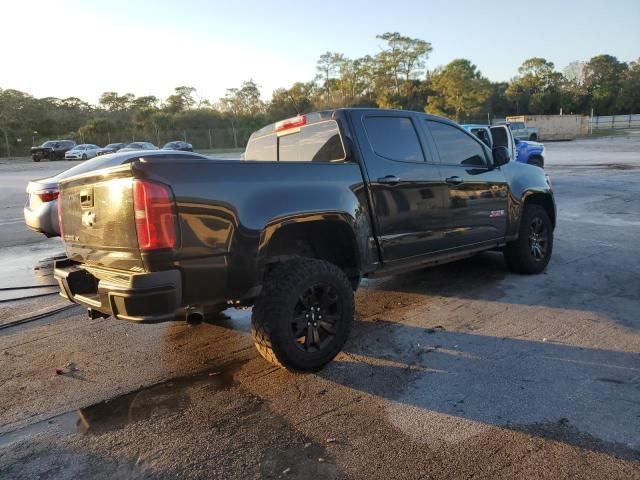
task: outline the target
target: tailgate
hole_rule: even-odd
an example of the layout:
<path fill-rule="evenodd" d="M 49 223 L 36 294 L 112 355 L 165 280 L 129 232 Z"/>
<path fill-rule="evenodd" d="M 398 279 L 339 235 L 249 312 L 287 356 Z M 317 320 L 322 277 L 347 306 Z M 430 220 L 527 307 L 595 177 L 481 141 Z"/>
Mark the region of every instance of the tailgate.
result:
<path fill-rule="evenodd" d="M 63 236 L 69 258 L 86 264 L 131 271 L 142 271 L 143 264 L 138 245 L 134 213 L 133 196 L 133 180 L 128 169 L 119 168 L 112 173 L 104 173 L 97 175 L 72 179 L 61 184 L 59 199 L 61 205 Z"/>

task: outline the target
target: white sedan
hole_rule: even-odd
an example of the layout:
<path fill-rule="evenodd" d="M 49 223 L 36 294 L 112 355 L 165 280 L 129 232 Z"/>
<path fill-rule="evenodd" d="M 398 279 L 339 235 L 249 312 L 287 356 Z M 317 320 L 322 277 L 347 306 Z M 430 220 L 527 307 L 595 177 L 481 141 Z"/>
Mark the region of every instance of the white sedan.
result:
<path fill-rule="evenodd" d="M 69 150 L 65 154 L 65 160 L 86 160 L 97 156 L 98 152 L 101 147 L 93 144 L 80 144 Z"/>

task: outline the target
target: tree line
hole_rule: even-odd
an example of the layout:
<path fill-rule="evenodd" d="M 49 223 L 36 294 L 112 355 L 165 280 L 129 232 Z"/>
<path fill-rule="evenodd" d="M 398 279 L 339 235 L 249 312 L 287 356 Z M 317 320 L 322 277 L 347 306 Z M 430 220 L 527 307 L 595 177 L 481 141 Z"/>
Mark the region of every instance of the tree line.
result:
<path fill-rule="evenodd" d="M 218 102 L 202 99 L 193 87 L 179 86 L 163 101 L 154 96 L 136 96 L 130 93 L 104 92 L 95 106 L 77 98 L 35 98 L 26 93 L 10 89 L 0 90 L 0 131 L 4 138 L 4 151 L 26 151 L 29 145 L 54 137 L 70 137 L 78 141 L 102 144 L 119 141 L 147 140 L 160 144 L 168 140 L 184 138 L 199 149 L 244 147 L 251 132 L 270 122 L 308 111 L 350 106 L 407 109 L 442 115 L 460 122 L 481 121 L 510 114 L 591 114 L 600 115 L 640 113 L 640 59 L 627 63 L 611 55 L 598 55 L 586 61 L 575 61 L 559 72 L 553 62 L 538 57 L 525 60 L 509 82 L 490 82 L 469 59 L 456 59 L 444 66 L 432 69 L 426 67 L 433 46 L 425 40 L 404 36 L 397 32 L 388 32 L 377 36 L 383 46 L 378 53 L 352 59 L 340 52 L 326 52 L 317 60 L 316 77 L 274 91 L 270 100 L 263 100 L 258 85 L 251 79 L 236 88 L 230 88 Z"/>

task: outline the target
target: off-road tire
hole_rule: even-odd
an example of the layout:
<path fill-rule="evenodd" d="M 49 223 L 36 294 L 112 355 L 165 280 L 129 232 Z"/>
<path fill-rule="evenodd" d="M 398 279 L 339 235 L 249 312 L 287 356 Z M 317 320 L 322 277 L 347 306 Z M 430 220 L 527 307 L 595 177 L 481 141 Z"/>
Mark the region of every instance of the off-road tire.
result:
<path fill-rule="evenodd" d="M 504 250 L 504 257 L 508 267 L 513 273 L 528 274 L 537 274 L 542 272 L 546 267 L 551 257 L 553 246 L 553 229 L 552 224 L 544 208 L 535 204 L 525 205 L 517 239 L 508 243 Z M 538 259 L 535 253 L 535 245 L 541 246 L 544 241 L 544 254 Z M 532 237 L 535 223 L 542 226 L 542 232 L 537 234 L 538 240 Z"/>
<path fill-rule="evenodd" d="M 253 308 L 252 321 L 252 335 L 258 352 L 269 362 L 294 371 L 304 372 L 317 371 L 327 364 L 339 353 L 347 339 L 351 328 L 354 312 L 354 295 L 350 281 L 341 269 L 331 263 L 321 260 L 301 257 L 277 264 L 267 275 L 262 291 Z M 303 351 L 307 344 L 303 345 L 296 338 L 293 329 L 297 309 L 301 307 L 300 299 L 315 287 L 314 286 L 324 284 L 338 299 L 340 307 L 339 312 L 329 316 L 338 318 L 333 325 L 336 334 L 331 335 L 323 330 L 327 336 L 322 346 L 316 351 Z M 309 336 L 309 327 L 305 328 Z"/>

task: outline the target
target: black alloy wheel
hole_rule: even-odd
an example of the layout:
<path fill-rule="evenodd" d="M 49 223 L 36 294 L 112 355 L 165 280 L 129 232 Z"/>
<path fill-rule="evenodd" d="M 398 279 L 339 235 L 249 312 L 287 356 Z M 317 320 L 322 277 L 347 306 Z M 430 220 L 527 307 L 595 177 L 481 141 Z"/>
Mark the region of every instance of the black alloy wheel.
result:
<path fill-rule="evenodd" d="M 306 372 L 319 370 L 337 355 L 347 340 L 354 315 L 354 296 L 352 282 L 338 266 L 322 259 L 300 257 L 279 263 L 270 270 L 266 277 L 261 294 L 256 300 L 252 316 L 252 334 L 256 347 L 261 355 L 270 362 L 294 371 Z"/>
<path fill-rule="evenodd" d="M 529 228 L 529 235 L 528 237 L 530 253 L 534 260 L 538 262 L 543 261 L 546 257 L 549 241 L 547 228 L 540 217 L 534 217 Z"/>
<path fill-rule="evenodd" d="M 539 274 L 545 269 L 551 258 L 553 246 L 553 225 L 546 210 L 542 206 L 534 204 L 525 204 L 517 238 L 506 245 L 503 252 L 507 265 L 512 272 L 524 274 Z"/>
<path fill-rule="evenodd" d="M 334 337 L 337 331 L 337 324 L 342 316 L 342 303 L 336 289 L 331 285 L 324 283 L 319 283 L 306 289 L 304 293 L 300 295 L 294 309 L 291 325 L 291 332 L 297 343 L 297 347 L 306 352 L 317 352 L 326 347 Z"/>

